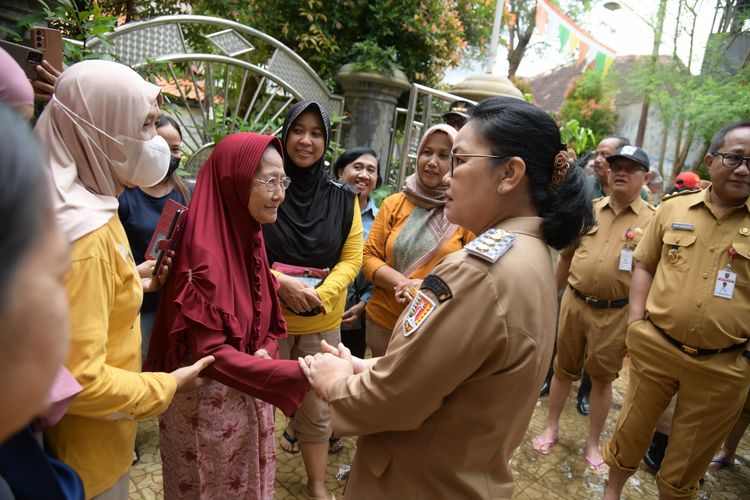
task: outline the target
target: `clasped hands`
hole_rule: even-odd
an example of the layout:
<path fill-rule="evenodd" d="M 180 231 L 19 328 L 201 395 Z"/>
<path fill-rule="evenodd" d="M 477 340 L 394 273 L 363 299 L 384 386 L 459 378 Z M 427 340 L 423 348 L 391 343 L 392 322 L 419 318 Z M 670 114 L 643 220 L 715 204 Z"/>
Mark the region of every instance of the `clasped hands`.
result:
<path fill-rule="evenodd" d="M 417 291 L 421 285 L 422 281 L 421 279 L 405 279 L 405 280 L 398 282 L 394 289 L 395 298 L 400 303 L 407 303 L 412 301 Z"/>
<path fill-rule="evenodd" d="M 331 388 L 336 380 L 364 371 L 367 367 L 365 362 L 361 359 L 352 355 L 349 349 L 340 342 L 337 347 L 330 346 L 324 339 L 321 343 L 321 352 L 316 354 L 298 358 L 299 365 L 316 394 L 325 401 L 329 401 Z"/>

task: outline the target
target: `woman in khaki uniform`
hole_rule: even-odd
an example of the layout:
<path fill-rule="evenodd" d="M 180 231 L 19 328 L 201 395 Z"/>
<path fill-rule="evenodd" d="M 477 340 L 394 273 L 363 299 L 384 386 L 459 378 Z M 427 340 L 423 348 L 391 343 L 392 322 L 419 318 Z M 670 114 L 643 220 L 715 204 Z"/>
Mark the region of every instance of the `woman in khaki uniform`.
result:
<path fill-rule="evenodd" d="M 480 235 L 463 249 L 444 258 L 424 280 L 419 291 L 395 326 L 386 355 L 365 361 L 352 357 L 343 345 L 322 347 L 329 352 L 299 361 L 317 393 L 330 404 L 336 435 L 361 436 L 344 498 L 362 499 L 511 498 L 512 478 L 508 462 L 525 433 L 550 359 L 554 340 L 556 292 L 548 245 L 563 249 L 592 225 L 591 207 L 584 194 L 583 171 L 569 167 L 555 122 L 539 108 L 518 99 L 496 97 L 481 102 L 455 139 L 450 171 L 443 181 L 448 185 L 446 209 L 450 221 Z"/>

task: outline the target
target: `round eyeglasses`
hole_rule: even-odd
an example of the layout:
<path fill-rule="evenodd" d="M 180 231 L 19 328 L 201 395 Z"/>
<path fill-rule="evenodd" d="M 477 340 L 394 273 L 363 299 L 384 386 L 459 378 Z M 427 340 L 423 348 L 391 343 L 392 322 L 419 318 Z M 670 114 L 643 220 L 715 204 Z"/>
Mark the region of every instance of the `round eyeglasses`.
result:
<path fill-rule="evenodd" d="M 263 185 L 268 192 L 274 192 L 280 187 L 282 191 L 285 191 L 290 185 L 292 181 L 289 177 L 286 176 L 281 178 L 273 177 L 263 180 L 256 179 L 255 182 L 259 185 Z"/>
<path fill-rule="evenodd" d="M 711 153 L 713 157 L 714 156 L 721 156 L 721 163 L 723 167 L 733 170 L 739 168 L 744 161 L 750 170 L 750 156 L 744 156 L 734 153 L 728 153 L 717 152 Z"/>

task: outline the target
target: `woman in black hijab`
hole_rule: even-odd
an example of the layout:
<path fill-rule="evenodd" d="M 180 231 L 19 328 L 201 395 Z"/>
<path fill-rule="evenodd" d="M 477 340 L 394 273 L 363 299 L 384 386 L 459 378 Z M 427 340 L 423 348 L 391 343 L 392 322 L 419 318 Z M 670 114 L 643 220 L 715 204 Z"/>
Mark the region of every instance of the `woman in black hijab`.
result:
<path fill-rule="evenodd" d="M 272 266 L 287 269 L 286 273 L 277 273 L 279 291 L 290 336 L 279 343 L 280 357 L 292 359 L 319 352 L 321 339 L 335 346 L 340 342 L 340 325 L 348 287 L 357 275 L 362 262 L 363 232 L 356 190 L 329 178 L 323 161 L 330 138 L 330 118 L 321 105 L 313 101 L 302 101 L 293 106 L 285 120 L 282 134 L 285 173 L 292 179 L 284 204 L 280 205 L 276 224 L 262 226 L 269 260 Z M 329 440 L 331 436 L 330 415 L 327 404 L 310 391 L 284 434 L 282 445 L 287 451 L 296 452 L 301 447 L 308 477 L 307 487 L 303 491 L 308 498 L 331 498 L 332 494 L 325 489 L 325 475 Z M 295 277 L 289 266 L 327 270 L 329 274 L 322 283 L 314 287 Z"/>

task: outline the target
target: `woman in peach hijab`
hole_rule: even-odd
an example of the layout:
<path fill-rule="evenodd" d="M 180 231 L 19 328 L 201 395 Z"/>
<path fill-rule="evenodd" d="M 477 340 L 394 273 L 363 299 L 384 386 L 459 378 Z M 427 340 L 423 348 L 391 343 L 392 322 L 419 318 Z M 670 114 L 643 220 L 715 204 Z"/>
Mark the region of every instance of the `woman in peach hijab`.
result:
<path fill-rule="evenodd" d="M 443 257 L 460 249 L 475 237 L 469 231 L 449 222 L 444 213 L 446 187 L 441 180 L 448 173 L 449 157 L 457 131 L 449 125 L 440 124 L 429 128 L 424 134 L 418 146 L 416 169 L 406 180 L 402 191 L 392 195 L 384 200 L 372 225 L 364 250 L 363 270 L 365 275 L 375 286 L 366 308 L 366 339 L 374 357 L 385 354 L 393 328 L 398 318 L 412 297 L 422 280 Z"/>
<path fill-rule="evenodd" d="M 199 372 L 213 360 L 210 356 L 171 373 L 140 373 L 140 326 L 138 315 L 144 289 L 156 289 L 159 281 L 150 278 L 154 263 L 136 268 L 123 228 L 117 216 L 117 195 L 127 186 L 148 186 L 159 182 L 165 175 L 169 162 L 169 148 L 155 130 L 161 99 L 159 88 L 146 82 L 130 68 L 113 62 L 92 60 L 73 65 L 61 75 L 55 86 L 55 94 L 38 121 L 35 132 L 45 148 L 46 160 L 53 186 L 52 199 L 57 221 L 71 245 L 71 267 L 64 279 L 70 311 L 70 342 L 66 366 L 83 388 L 59 423 L 45 433 L 53 453 L 76 470 L 83 480 L 87 498 L 105 494 L 107 498 L 127 499 L 128 495 L 128 477 L 136 436 L 136 420 L 153 417 L 166 410 L 176 390 L 192 387 Z"/>

